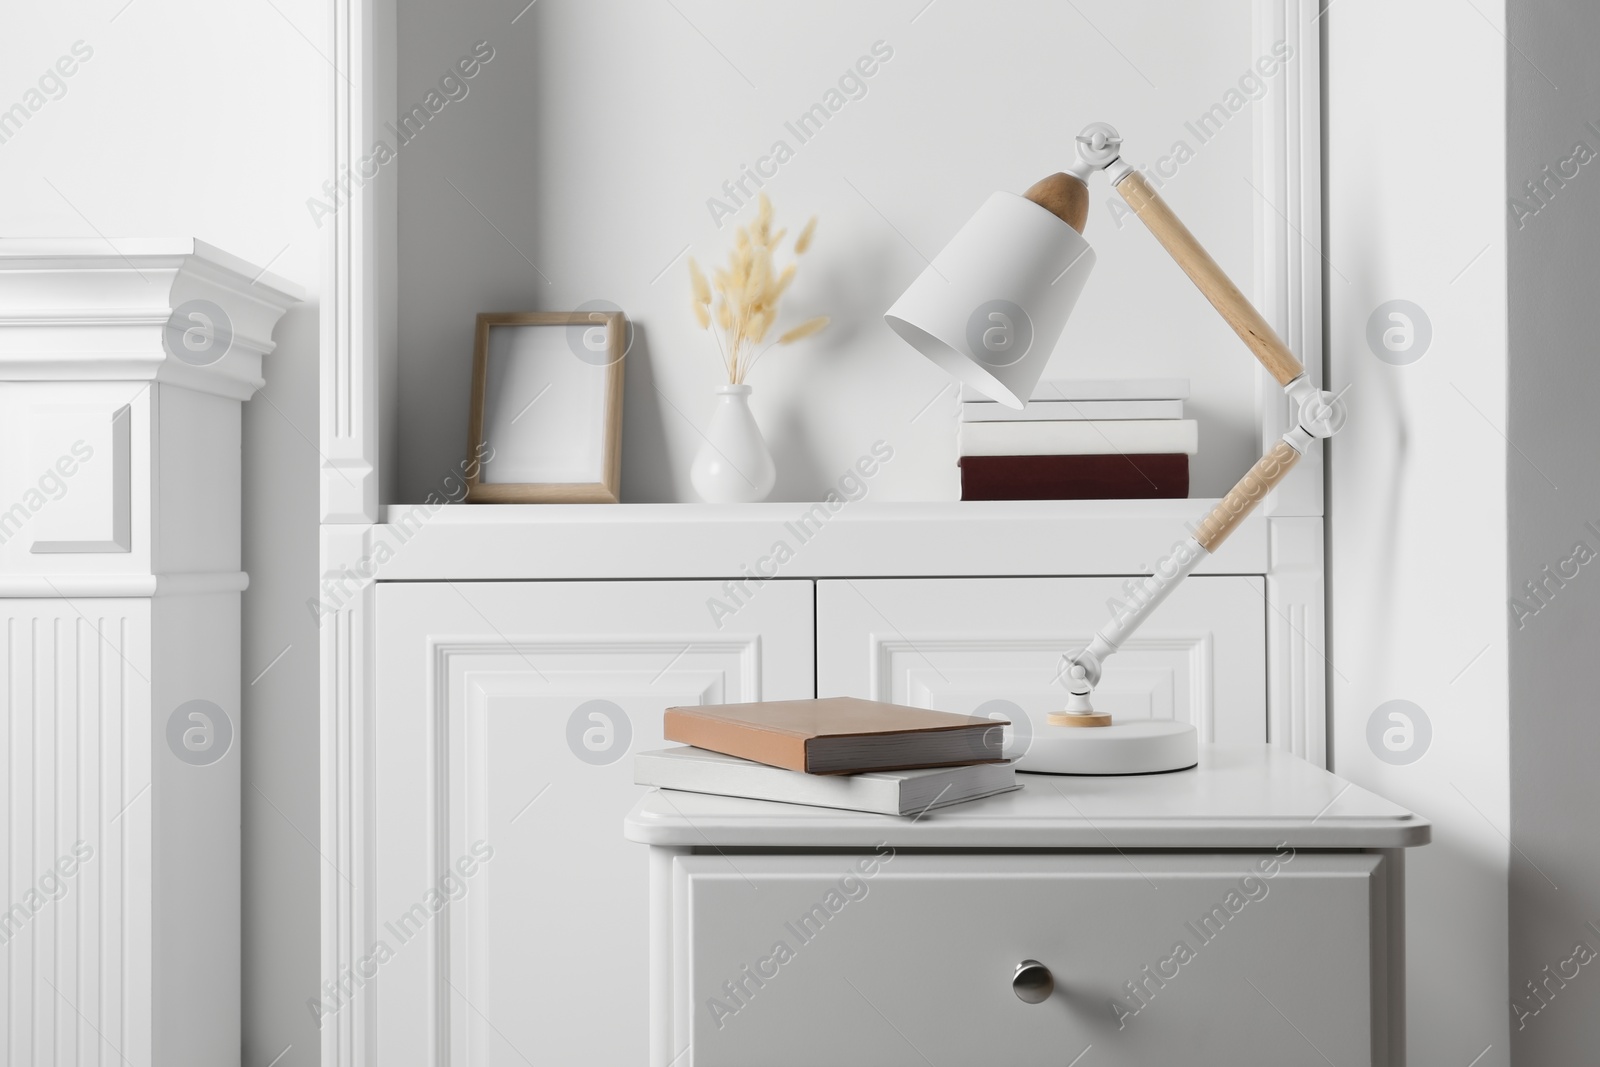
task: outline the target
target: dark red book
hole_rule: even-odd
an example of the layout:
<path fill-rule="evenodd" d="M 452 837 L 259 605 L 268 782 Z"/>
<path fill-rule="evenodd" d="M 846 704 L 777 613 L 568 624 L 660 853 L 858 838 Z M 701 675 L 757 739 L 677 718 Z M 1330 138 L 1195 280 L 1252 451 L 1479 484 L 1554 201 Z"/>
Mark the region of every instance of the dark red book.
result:
<path fill-rule="evenodd" d="M 1187 498 L 1189 487 L 1189 456 L 1180 454 L 969 456 L 959 459 L 963 500 L 1027 500 Z"/>

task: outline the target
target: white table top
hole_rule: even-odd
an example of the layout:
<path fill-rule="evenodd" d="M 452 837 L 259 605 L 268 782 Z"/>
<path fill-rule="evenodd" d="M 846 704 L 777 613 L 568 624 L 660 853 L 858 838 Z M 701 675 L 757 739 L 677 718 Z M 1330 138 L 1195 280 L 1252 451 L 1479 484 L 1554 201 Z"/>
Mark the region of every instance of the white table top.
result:
<path fill-rule="evenodd" d="M 1023 789 L 906 818 L 670 790 L 651 790 L 625 819 L 625 836 L 650 845 L 681 847 L 871 847 L 883 843 L 906 848 L 1012 849 L 1021 848 L 1270 848 L 1286 843 L 1294 847 L 1332 849 L 1411 847 L 1430 841 L 1430 822 L 1307 762 L 1266 746 L 1202 746 L 1198 768 L 1169 774 L 1102 778 L 1018 774 Z"/>

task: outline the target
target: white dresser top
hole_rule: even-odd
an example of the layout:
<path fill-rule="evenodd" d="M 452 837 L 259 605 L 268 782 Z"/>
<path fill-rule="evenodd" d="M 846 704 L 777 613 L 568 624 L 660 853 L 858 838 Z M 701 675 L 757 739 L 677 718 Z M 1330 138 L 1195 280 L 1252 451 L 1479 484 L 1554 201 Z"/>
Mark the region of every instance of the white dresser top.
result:
<path fill-rule="evenodd" d="M 1432 832 L 1428 821 L 1303 760 L 1266 746 L 1202 746 L 1198 768 L 1170 774 L 1101 778 L 1019 774 L 1022 790 L 928 812 L 919 817 L 898 817 L 677 791 L 652 790 L 625 819 L 625 835 L 632 841 L 674 847 L 871 847 L 883 843 L 905 848 L 1013 849 L 1018 848 L 1268 848 L 1284 844 L 1307 849 L 1393 848 L 1427 844 Z"/>

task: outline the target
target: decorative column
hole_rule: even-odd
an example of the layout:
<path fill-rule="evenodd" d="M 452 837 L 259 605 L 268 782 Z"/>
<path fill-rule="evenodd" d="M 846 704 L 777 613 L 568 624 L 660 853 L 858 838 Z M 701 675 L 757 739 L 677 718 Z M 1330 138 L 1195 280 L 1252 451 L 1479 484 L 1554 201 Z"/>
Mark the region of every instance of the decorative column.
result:
<path fill-rule="evenodd" d="M 0 996 L 8 1021 L 0 1062 L 238 1065 L 240 1054 L 240 595 L 248 582 L 241 565 L 241 404 L 262 384 L 261 365 L 277 320 L 304 295 L 297 287 L 199 241 L 55 241 L 0 239 L 0 763 L 0 956 Z"/>

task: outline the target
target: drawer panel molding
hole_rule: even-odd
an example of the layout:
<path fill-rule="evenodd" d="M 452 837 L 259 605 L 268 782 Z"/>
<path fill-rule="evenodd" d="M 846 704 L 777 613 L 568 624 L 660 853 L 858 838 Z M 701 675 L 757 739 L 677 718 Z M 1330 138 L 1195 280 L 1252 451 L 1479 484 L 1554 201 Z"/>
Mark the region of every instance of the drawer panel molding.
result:
<path fill-rule="evenodd" d="M 674 1031 L 695 1067 L 917 1065 L 925 1062 L 984 1063 L 1002 1067 L 1067 1062 L 1091 1045 L 1097 1064 L 1134 1065 L 1171 1062 L 1371 1065 L 1387 1023 L 1385 856 L 1297 852 L 1286 846 L 1264 853 L 1114 855 L 918 854 L 881 846 L 865 854 L 739 856 L 737 872 L 716 855 L 679 856 L 673 861 Z M 1054 991 L 1039 1004 L 1024 1002 L 1011 988 L 1016 966 L 1036 960 L 1052 973 Z"/>
<path fill-rule="evenodd" d="M 818 583 L 818 691 L 820 696 L 847 695 L 956 712 L 1005 717 L 1015 724 L 1007 737 L 1014 751 L 1049 727 L 1045 717 L 1066 702 L 1065 654 L 1088 643 L 1109 602 L 1121 596 L 1123 580 L 1110 578 L 950 579 L 831 579 Z M 1165 719 L 1193 723 L 1204 742 L 1232 744 L 1268 741 L 1266 690 L 1266 605 L 1262 578 L 1242 576 L 1193 577 L 1177 589 L 1161 611 L 1108 662 L 1095 706 L 1124 719 Z"/>

